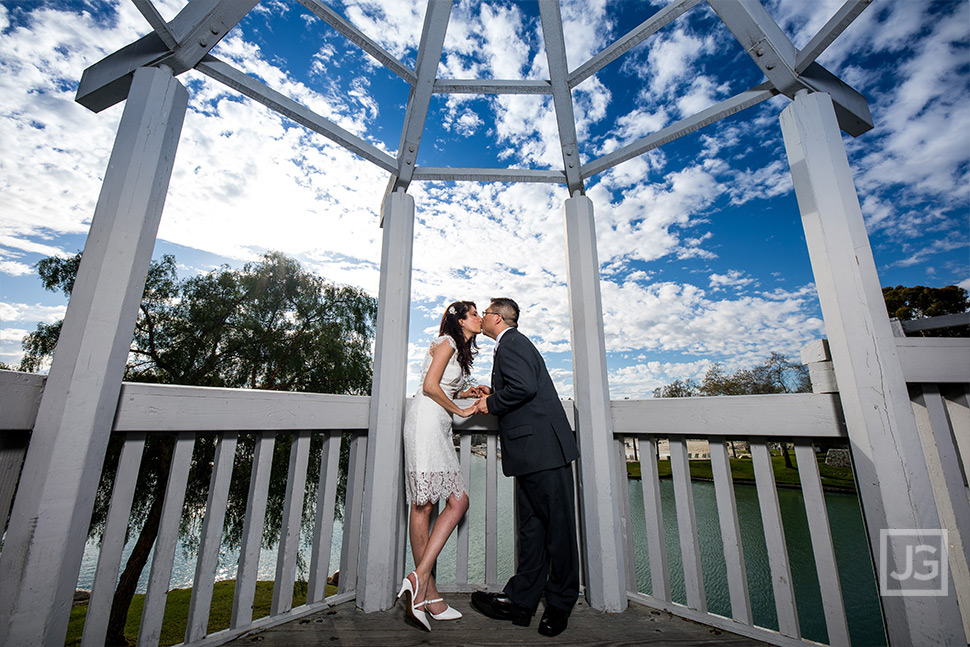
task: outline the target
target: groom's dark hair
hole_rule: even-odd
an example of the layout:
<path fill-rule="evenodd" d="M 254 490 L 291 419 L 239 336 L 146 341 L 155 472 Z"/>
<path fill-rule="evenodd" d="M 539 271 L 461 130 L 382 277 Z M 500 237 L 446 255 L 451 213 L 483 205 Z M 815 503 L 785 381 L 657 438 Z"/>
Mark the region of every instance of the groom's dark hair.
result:
<path fill-rule="evenodd" d="M 498 312 L 507 325 L 511 327 L 517 327 L 519 312 L 519 308 L 515 301 L 509 298 L 491 298 L 490 309 Z"/>

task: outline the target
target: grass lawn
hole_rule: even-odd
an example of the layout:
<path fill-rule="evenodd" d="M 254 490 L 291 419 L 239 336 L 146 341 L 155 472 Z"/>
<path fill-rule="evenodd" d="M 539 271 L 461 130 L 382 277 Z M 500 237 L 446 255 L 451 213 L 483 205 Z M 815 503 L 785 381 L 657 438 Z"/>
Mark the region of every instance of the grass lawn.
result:
<path fill-rule="evenodd" d="M 824 456 L 817 456 L 818 467 L 823 487 L 855 491 L 854 481 L 851 468 L 825 465 Z M 800 486 L 800 482 L 794 452 L 788 451 L 794 468 L 786 468 L 782 454 L 772 452 L 772 461 L 776 483 L 780 485 Z M 754 483 L 755 479 L 753 463 L 749 458 L 731 459 L 730 462 L 734 482 Z M 711 461 L 698 459 L 689 461 L 691 478 L 713 480 Z M 670 460 L 658 460 L 658 471 L 660 478 L 669 478 L 671 474 Z M 640 464 L 636 462 L 627 462 L 628 477 L 639 479 L 641 475 Z"/>
<path fill-rule="evenodd" d="M 162 647 L 184 642 L 189 606 L 192 588 L 172 590 L 168 593 L 160 642 Z M 230 623 L 235 580 L 215 582 L 207 634 L 228 628 Z M 65 646 L 80 646 L 84 620 L 88 607 L 87 602 L 76 606 L 72 609 Z M 253 619 L 269 616 L 274 581 L 258 581 L 256 586 Z M 136 643 L 143 607 L 145 594 L 136 594 L 129 609 L 125 630 L 130 645 Z M 306 603 L 307 583 L 299 581 L 294 585 L 293 608 Z M 336 594 L 336 587 L 328 583 L 326 591 L 327 596 Z"/>

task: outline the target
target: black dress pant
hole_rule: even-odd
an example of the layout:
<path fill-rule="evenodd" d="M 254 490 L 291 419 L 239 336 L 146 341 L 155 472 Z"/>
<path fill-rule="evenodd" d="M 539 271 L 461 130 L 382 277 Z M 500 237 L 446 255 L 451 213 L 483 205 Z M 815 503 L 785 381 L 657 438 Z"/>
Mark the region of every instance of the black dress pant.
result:
<path fill-rule="evenodd" d="M 574 487 L 572 465 L 568 464 L 562 467 L 516 476 L 516 512 L 518 524 L 518 558 L 515 573 L 503 589 L 511 600 L 535 611 L 543 594 L 548 604 L 570 612 L 579 596 L 579 565 L 574 506 Z"/>

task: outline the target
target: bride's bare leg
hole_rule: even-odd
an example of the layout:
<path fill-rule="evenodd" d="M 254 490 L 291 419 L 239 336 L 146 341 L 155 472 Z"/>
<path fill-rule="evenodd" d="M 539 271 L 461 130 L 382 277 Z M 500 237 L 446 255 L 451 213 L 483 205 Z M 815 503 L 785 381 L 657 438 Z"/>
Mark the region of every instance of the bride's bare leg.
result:
<path fill-rule="evenodd" d="M 410 536 L 417 575 L 421 582 L 427 582 L 418 593 L 418 601 L 440 597 L 434 583 L 431 579 L 431 570 L 444 545 L 458 523 L 469 507 L 468 497 L 466 492 L 459 498 L 452 496 L 448 498 L 444 509 L 439 515 L 429 535 L 428 530 L 432 503 L 428 504 L 425 511 L 419 506 L 412 506 L 412 518 L 415 523 L 409 524 Z M 439 613 L 445 609 L 445 603 L 436 603 L 428 610 L 434 613 Z M 423 527 L 424 537 L 414 537 L 421 534 Z"/>

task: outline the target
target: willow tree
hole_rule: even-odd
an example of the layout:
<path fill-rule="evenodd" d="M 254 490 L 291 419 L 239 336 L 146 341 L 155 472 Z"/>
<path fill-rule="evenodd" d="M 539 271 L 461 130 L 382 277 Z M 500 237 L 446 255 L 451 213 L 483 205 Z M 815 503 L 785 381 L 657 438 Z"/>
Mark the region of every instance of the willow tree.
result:
<path fill-rule="evenodd" d="M 224 266 L 216 271 L 184 279 L 178 278 L 175 258 L 169 254 L 151 264 L 125 371 L 125 380 L 138 382 L 345 394 L 369 394 L 372 375 L 372 347 L 377 301 L 359 289 L 332 285 L 302 268 L 298 262 L 279 253 L 270 253 L 238 270 Z M 125 644 L 123 629 L 130 603 L 157 536 L 175 435 L 152 434 L 146 445 L 128 528 L 129 538 L 137 535 L 114 595 L 108 630 L 108 644 Z M 205 506 L 216 434 L 200 434 L 195 445 L 180 532 L 190 543 Z M 240 437 L 227 507 L 225 545 L 236 549 L 241 539 L 255 439 L 252 434 Z M 289 443 L 276 443 L 263 542 L 268 546 L 279 540 Z M 62 322 L 40 325 L 24 339 L 21 370 L 34 371 L 45 365 L 54 352 Z M 122 438 L 115 438 L 109 445 L 89 533 L 91 538 L 101 538 Z M 71 294 L 81 253 L 68 259 L 45 258 L 36 267 L 46 289 Z M 304 522 L 309 524 L 319 467 L 312 461 L 307 481 Z M 344 450 L 338 496 L 342 500 L 346 475 Z"/>

